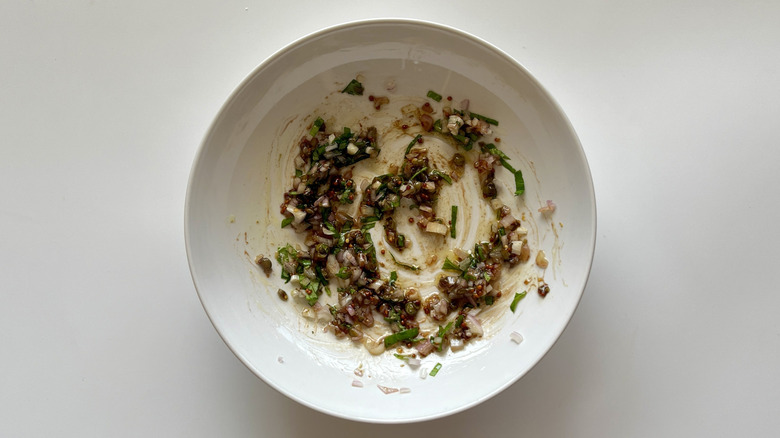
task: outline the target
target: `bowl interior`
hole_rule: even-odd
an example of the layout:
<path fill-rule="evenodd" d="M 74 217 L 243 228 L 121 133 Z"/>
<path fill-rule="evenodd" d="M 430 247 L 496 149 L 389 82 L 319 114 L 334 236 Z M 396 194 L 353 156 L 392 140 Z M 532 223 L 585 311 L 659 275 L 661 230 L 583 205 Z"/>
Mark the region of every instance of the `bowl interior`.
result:
<path fill-rule="evenodd" d="M 188 189 L 185 221 L 187 249 L 193 279 L 208 317 L 232 351 L 256 374 L 279 391 L 308 406 L 340 417 L 373 422 L 408 422 L 434 418 L 457 412 L 487 399 L 523 376 L 550 348 L 566 326 L 581 297 L 591 265 L 595 239 L 595 202 L 588 166 L 578 139 L 560 108 L 532 76 L 509 57 L 484 42 L 456 30 L 432 24 L 402 20 L 381 20 L 344 25 L 313 34 L 277 53 L 252 73 L 227 101 L 206 136 L 194 164 Z M 428 356 L 421 367 L 430 370 L 437 361 L 444 365 L 437 376 L 421 379 L 419 370 L 410 368 L 390 354 L 376 356 L 321 331 L 326 321 L 305 318 L 276 296 L 278 287 L 285 287 L 276 270 L 269 279 L 252 262 L 258 253 L 273 258 L 276 248 L 296 239 L 292 231 L 280 229 L 279 204 L 290 180 L 297 143 L 317 113 L 338 113 L 337 122 L 345 126 L 360 124 L 373 109 L 367 99 L 347 101 L 338 91 L 359 74 L 368 92 L 387 93 L 388 83 L 395 84 L 387 113 L 395 112 L 408 96 L 423 98 L 428 90 L 471 100 L 472 109 L 501 121 L 495 132 L 502 138 L 501 148 L 525 174 L 526 192 L 522 197 L 512 197 L 513 181 L 502 175 L 502 200 L 527 219 L 531 247 L 544 249 L 552 263 L 543 275 L 552 291 L 544 300 L 523 280 L 543 274 L 533 266 L 510 272 L 503 286 L 509 295 L 522 289 L 530 292 L 516 313 L 508 312 L 509 299 L 499 303 L 505 309 L 494 317 L 484 337 L 460 352 Z M 463 246 L 476 239 L 480 212 L 475 210 L 473 224 L 464 221 Z M 397 155 L 412 137 L 388 136 L 387 156 Z M 550 218 L 536 211 L 550 198 L 559 206 Z M 385 395 L 375 385 L 411 388 L 410 393 Z M 519 346 L 510 340 L 512 330 L 521 333 L 525 339 Z M 432 286 L 432 276 L 417 278 L 425 286 Z M 365 388 L 352 387 L 354 378 L 363 381 Z M 354 374 L 358 367 L 364 372 L 361 378 Z"/>

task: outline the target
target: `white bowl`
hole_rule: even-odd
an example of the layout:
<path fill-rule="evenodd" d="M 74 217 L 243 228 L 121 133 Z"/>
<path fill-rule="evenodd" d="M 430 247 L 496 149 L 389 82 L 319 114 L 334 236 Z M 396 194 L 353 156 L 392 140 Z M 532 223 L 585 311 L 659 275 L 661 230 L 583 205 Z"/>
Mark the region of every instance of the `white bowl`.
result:
<path fill-rule="evenodd" d="M 185 235 L 191 274 L 204 307 L 215 328 L 235 355 L 260 378 L 282 393 L 307 406 L 329 414 L 358 421 L 397 423 L 427 420 L 458 412 L 492 397 L 527 373 L 557 341 L 579 303 L 589 274 L 595 243 L 596 219 L 594 193 L 586 159 L 576 135 L 563 112 L 542 86 L 512 58 L 478 38 L 446 26 L 410 20 L 369 20 L 329 28 L 299 40 L 266 60 L 237 88 L 216 117 L 197 154 L 190 177 L 185 212 Z M 545 299 L 536 294 L 534 279 L 543 273 L 532 264 L 509 271 L 502 283 L 506 296 L 497 302 L 484 337 L 470 343 L 462 352 L 428 355 L 421 366 L 429 370 L 439 361 L 443 366 L 437 376 L 421 379 L 419 370 L 405 365 L 390 353 L 372 357 L 365 349 L 321 331 L 326 322 L 312 322 L 277 297 L 277 288 L 284 287 L 277 266 L 269 279 L 252 263 L 257 253 L 273 257 L 276 248 L 295 238 L 293 231 L 280 229 L 282 195 L 290 181 L 297 142 L 316 114 L 344 107 L 345 96 L 337 92 L 360 73 L 368 94 L 388 94 L 399 106 L 407 96 L 424 100 L 427 90 L 471 100 L 472 109 L 498 119 L 502 148 L 525 174 L 526 194 L 512 197 L 513 182 L 502 169 L 497 172 L 502 197 L 518 216 L 524 214 L 532 248 L 546 250 L 551 265 L 543 274 L 552 291 Z M 477 236 L 480 208 L 476 207 L 462 223 L 458 242 L 467 247 Z M 365 96 L 338 117 L 344 125 L 359 123 L 362 114 L 373 110 Z M 412 137 L 389 136 L 384 159 L 393 159 Z M 508 310 L 511 294 L 522 289 L 530 291 L 514 314 Z M 414 277 L 403 273 L 399 281 L 419 281 L 422 288 L 432 288 L 433 274 Z M 536 211 L 550 198 L 559 206 L 549 219 Z M 376 385 L 412 390 L 406 393 L 384 394 Z M 524 341 L 518 345 L 509 338 L 512 332 L 522 333 Z M 395 81 L 394 95 L 384 89 L 389 80 Z M 365 385 L 361 388 L 351 386 L 355 378 Z M 354 374 L 362 366 L 363 376 Z"/>

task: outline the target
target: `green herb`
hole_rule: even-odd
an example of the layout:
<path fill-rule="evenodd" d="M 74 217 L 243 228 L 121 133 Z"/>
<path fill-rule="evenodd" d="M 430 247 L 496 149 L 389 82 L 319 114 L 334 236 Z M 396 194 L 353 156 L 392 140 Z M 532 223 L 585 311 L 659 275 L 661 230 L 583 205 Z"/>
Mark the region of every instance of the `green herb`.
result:
<path fill-rule="evenodd" d="M 451 238 L 455 238 L 456 236 L 456 226 L 457 218 L 458 206 L 454 205 L 451 208 L 451 223 L 450 234 Z"/>
<path fill-rule="evenodd" d="M 314 137 L 320 129 L 324 122 L 322 118 L 318 117 L 313 124 L 308 134 L 312 137 Z"/>
<path fill-rule="evenodd" d="M 409 180 L 409 181 L 413 181 L 416 177 L 428 169 L 427 167 L 423 167 L 414 174 L 413 174 Z"/>
<path fill-rule="evenodd" d="M 452 262 L 449 258 L 445 258 L 445 261 L 442 267 L 443 270 L 456 271 L 454 272 L 462 273 L 463 271 L 458 265 Z"/>
<path fill-rule="evenodd" d="M 346 93 L 352 95 L 363 95 L 364 89 L 363 85 L 354 78 L 342 91 L 342 93 Z"/>
<path fill-rule="evenodd" d="M 516 293 L 512 302 L 510 305 L 510 310 L 514 313 L 519 302 L 526 296 L 527 292 L 523 291 L 524 292 Z"/>
<path fill-rule="evenodd" d="M 439 330 L 438 331 L 437 336 L 443 338 L 449 331 L 452 327 L 453 323 L 451 320 L 445 327 L 439 326 Z"/>
<path fill-rule="evenodd" d="M 309 289 L 307 288 L 305 292 L 306 298 L 307 301 L 310 306 L 314 306 L 314 305 L 318 300 L 319 296 L 317 292 L 315 290 Z M 317 288 L 319 288 L 319 284 L 317 282 Z"/>
<path fill-rule="evenodd" d="M 516 189 L 517 190 L 513 193 L 517 196 L 522 195 L 525 190 L 525 186 L 522 171 L 516 169 L 508 163 L 509 157 L 501 151 L 493 144 L 489 144 L 483 147 L 483 148 L 490 153 L 499 157 L 500 162 L 504 168 L 513 173 L 515 181 Z"/>
<path fill-rule="evenodd" d="M 298 178 L 302 176 L 303 174 L 301 170 L 300 169 L 296 169 L 295 172 L 295 177 L 299 177 Z"/>
<path fill-rule="evenodd" d="M 293 217 L 287 217 L 281 221 L 281 228 L 284 228 L 292 223 L 294 219 Z"/>
<path fill-rule="evenodd" d="M 411 339 L 417 336 L 419 332 L 419 328 L 415 327 L 415 328 L 405 330 L 395 333 L 384 338 L 384 344 L 386 348 L 391 346 L 398 342 L 405 340 Z"/>
<path fill-rule="evenodd" d="M 455 325 L 456 329 L 460 327 L 461 327 L 462 324 L 465 318 L 463 314 L 460 314 L 456 320 Z"/>
<path fill-rule="evenodd" d="M 435 377 L 438 373 L 442 367 L 442 365 L 441 363 L 437 363 L 434 367 L 429 374 L 431 377 Z"/>
<path fill-rule="evenodd" d="M 398 276 L 396 271 L 391 271 L 390 276 L 389 286 L 393 286 L 397 280 Z"/>
<path fill-rule="evenodd" d="M 514 194 L 517 196 L 521 195 L 524 193 L 525 189 L 524 181 L 522 173 L 519 169 L 514 174 L 515 178 L 516 190 Z"/>
<path fill-rule="evenodd" d="M 500 124 L 497 120 L 475 113 L 471 112 L 470 115 L 472 118 L 476 118 L 480 120 L 482 120 L 492 125 L 497 126 Z"/>
<path fill-rule="evenodd" d="M 494 301 L 494 297 L 492 295 L 488 295 L 484 297 L 484 302 L 485 300 L 486 305 L 493 305 Z"/>
<path fill-rule="evenodd" d="M 398 234 L 396 242 L 396 246 L 399 248 L 404 248 L 405 246 L 405 236 L 402 234 Z"/>
<path fill-rule="evenodd" d="M 432 175 L 436 175 L 445 180 L 448 184 L 452 185 L 452 180 L 450 176 L 447 174 L 434 169 L 431 172 Z"/>
<path fill-rule="evenodd" d="M 394 353 L 394 356 L 399 359 L 403 361 L 408 362 L 409 358 L 406 356 L 396 353 Z"/>
<path fill-rule="evenodd" d="M 350 277 L 351 275 L 347 267 L 341 267 L 339 271 L 334 275 L 337 277 L 341 279 L 346 279 Z"/>
<path fill-rule="evenodd" d="M 483 149 L 492 154 L 497 156 L 501 159 L 505 160 L 509 160 L 510 159 L 507 155 L 497 148 L 494 144 L 491 143 L 484 146 L 483 145 Z"/>
<path fill-rule="evenodd" d="M 438 132 L 443 132 L 442 129 L 442 121 L 441 119 L 437 119 L 434 123 L 433 125 L 433 129 Z"/>
<path fill-rule="evenodd" d="M 431 90 L 430 89 L 427 93 L 427 97 L 428 97 L 436 101 L 436 102 L 440 102 L 442 98 L 443 97 L 439 94 Z"/>
<path fill-rule="evenodd" d="M 406 155 L 408 155 L 411 150 L 422 136 L 421 134 L 418 134 L 409 144 L 406 149 L 405 154 Z"/>
<path fill-rule="evenodd" d="M 397 260 L 394 255 L 390 252 L 391 257 L 396 265 L 409 269 L 416 272 L 420 270 L 420 267 L 416 265 L 411 264 L 402 262 Z"/>

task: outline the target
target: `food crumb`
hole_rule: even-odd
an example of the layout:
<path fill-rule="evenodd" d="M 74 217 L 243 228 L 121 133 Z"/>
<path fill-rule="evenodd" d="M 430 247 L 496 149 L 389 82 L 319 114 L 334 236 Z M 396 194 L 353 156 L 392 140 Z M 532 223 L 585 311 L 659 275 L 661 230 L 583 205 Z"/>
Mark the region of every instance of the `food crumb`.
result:
<path fill-rule="evenodd" d="M 280 355 L 277 359 L 278 363 L 283 364 L 284 362 L 284 358 L 281 356 Z"/>
<path fill-rule="evenodd" d="M 409 393 L 411 392 L 411 389 L 406 387 L 402 387 L 399 392 L 402 394 Z"/>
<path fill-rule="evenodd" d="M 380 385 L 377 385 L 377 386 L 383 393 L 388 394 L 399 392 L 399 389 L 397 388 L 393 388 Z"/>
<path fill-rule="evenodd" d="M 232 214 L 228 216 L 228 222 L 231 223 L 235 223 L 236 217 L 235 219 L 235 215 L 232 215 Z"/>

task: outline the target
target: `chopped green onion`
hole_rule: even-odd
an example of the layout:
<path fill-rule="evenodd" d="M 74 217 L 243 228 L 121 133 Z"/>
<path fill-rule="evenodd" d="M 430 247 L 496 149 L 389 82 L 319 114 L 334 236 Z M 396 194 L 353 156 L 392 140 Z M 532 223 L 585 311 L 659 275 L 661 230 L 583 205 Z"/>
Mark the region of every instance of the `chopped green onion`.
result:
<path fill-rule="evenodd" d="M 416 265 L 411 264 L 402 262 L 397 260 L 394 255 L 390 252 L 391 257 L 396 265 L 409 269 L 416 272 L 420 270 L 420 267 Z"/>
<path fill-rule="evenodd" d="M 303 173 L 300 169 L 296 169 L 295 172 L 295 177 L 300 177 L 304 174 Z"/>
<path fill-rule="evenodd" d="M 405 246 L 405 237 L 402 233 L 397 236 L 396 245 L 399 248 L 404 248 Z"/>
<path fill-rule="evenodd" d="M 514 313 L 519 302 L 526 296 L 527 292 L 523 291 L 524 292 L 516 293 L 512 302 L 510 305 L 510 310 Z"/>
<path fill-rule="evenodd" d="M 427 98 L 428 97 L 436 101 L 436 102 L 440 102 L 442 98 L 442 96 L 441 95 L 431 90 L 429 90 L 427 94 Z"/>
<path fill-rule="evenodd" d="M 497 148 L 494 144 L 491 143 L 484 146 L 483 149 L 505 160 L 509 160 L 510 159 L 507 155 Z"/>
<path fill-rule="evenodd" d="M 442 267 L 443 270 L 455 271 L 459 273 L 462 273 L 463 271 L 458 265 L 452 262 L 449 258 L 445 258 L 445 261 Z"/>
<path fill-rule="evenodd" d="M 322 118 L 318 117 L 313 124 L 308 134 L 312 137 L 314 137 L 320 129 L 324 122 Z"/>
<path fill-rule="evenodd" d="M 517 196 L 522 195 L 525 190 L 525 186 L 522 171 L 516 169 L 508 163 L 509 157 L 501 151 L 493 144 L 488 144 L 483 148 L 492 154 L 498 156 L 501 164 L 505 168 L 509 171 L 514 174 L 516 189 L 517 190 L 513 193 Z"/>
<path fill-rule="evenodd" d="M 396 353 L 394 353 L 394 356 L 397 358 L 406 362 L 408 362 L 409 358 L 406 356 Z"/>
<path fill-rule="evenodd" d="M 417 336 L 419 332 L 419 328 L 415 327 L 415 328 L 405 330 L 395 333 L 384 338 L 384 344 L 386 348 L 391 346 L 401 341 L 411 339 Z"/>
<path fill-rule="evenodd" d="M 422 173 L 428 169 L 427 167 L 423 167 L 414 174 L 413 174 L 409 180 L 409 181 L 413 181 L 418 175 Z"/>
<path fill-rule="evenodd" d="M 284 228 L 292 223 L 294 219 L 293 217 L 287 217 L 281 221 L 281 228 Z"/>
<path fill-rule="evenodd" d="M 363 95 L 364 89 L 363 85 L 358 81 L 356 79 L 352 79 L 348 85 L 342 90 L 342 93 L 346 93 L 352 95 Z"/>
<path fill-rule="evenodd" d="M 351 275 L 347 267 L 341 267 L 337 273 L 336 272 L 335 276 L 341 279 L 346 279 L 350 277 Z"/>
<path fill-rule="evenodd" d="M 514 175 L 515 177 L 516 190 L 515 193 L 516 196 L 522 195 L 524 193 L 525 189 L 524 181 L 522 173 L 520 170 L 517 170 Z"/>
<path fill-rule="evenodd" d="M 327 295 L 330 296 L 331 296 L 331 291 L 329 287 L 324 287 L 324 289 Z"/>
<path fill-rule="evenodd" d="M 311 290 L 311 293 L 305 293 L 307 302 L 310 306 L 314 306 L 314 305 L 318 300 L 319 296 L 316 291 L 317 290 L 309 289 L 307 290 Z M 316 287 L 318 290 L 319 286 L 319 283 L 316 283 Z"/>
<path fill-rule="evenodd" d="M 456 224 L 457 218 L 458 206 L 454 205 L 451 208 L 451 223 L 450 234 L 451 238 L 455 238 L 456 236 Z"/>
<path fill-rule="evenodd" d="M 499 122 L 496 120 L 476 113 L 470 112 L 470 116 L 473 118 L 478 118 L 476 119 L 482 120 L 492 125 L 497 126 L 499 125 Z"/>
<path fill-rule="evenodd" d="M 450 321 L 445 327 L 439 326 L 439 330 L 438 331 L 437 336 L 443 338 L 449 331 L 452 327 L 454 321 Z"/>
<path fill-rule="evenodd" d="M 442 367 L 442 365 L 441 363 L 437 363 L 434 367 L 429 374 L 431 377 L 435 377 L 438 373 Z"/>
<path fill-rule="evenodd" d="M 492 305 L 494 302 L 494 298 L 492 295 L 488 295 L 484 297 L 484 298 L 486 305 Z"/>
<path fill-rule="evenodd" d="M 436 175 L 445 180 L 448 184 L 452 185 L 452 178 L 447 174 L 435 169 L 431 171 L 431 174 Z"/>
<path fill-rule="evenodd" d="M 394 285 L 397 280 L 398 276 L 396 271 L 391 271 L 390 275 L 390 279 L 389 283 L 391 286 Z"/>
<path fill-rule="evenodd" d="M 508 161 L 503 158 L 499 158 L 499 160 L 503 167 L 505 168 L 513 174 L 517 172 L 508 162 Z"/>
<path fill-rule="evenodd" d="M 418 134 L 409 144 L 406 149 L 405 154 L 406 155 L 408 155 L 412 148 L 418 143 L 418 139 L 419 139 L 423 136 L 420 134 Z"/>
<path fill-rule="evenodd" d="M 434 123 L 433 125 L 433 129 L 437 132 L 443 132 L 442 129 L 442 121 L 441 119 L 437 119 Z"/>

